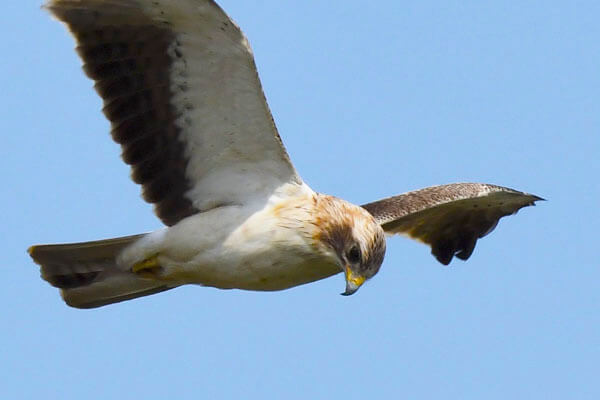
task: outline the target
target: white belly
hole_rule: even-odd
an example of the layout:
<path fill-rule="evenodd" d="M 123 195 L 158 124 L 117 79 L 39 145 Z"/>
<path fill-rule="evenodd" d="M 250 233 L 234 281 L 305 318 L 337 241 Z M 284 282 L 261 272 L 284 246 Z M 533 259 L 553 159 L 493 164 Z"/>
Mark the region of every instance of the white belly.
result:
<path fill-rule="evenodd" d="M 144 251 L 146 257 L 153 253 L 158 255 L 158 263 L 163 267 L 160 278 L 179 284 L 193 283 L 221 288 L 234 288 L 265 291 L 280 290 L 325 278 L 340 272 L 340 268 L 333 258 L 316 250 L 309 237 L 292 224 L 282 224 L 281 215 L 271 206 L 256 212 L 235 205 L 216 209 L 190 217 L 165 231 L 157 241 L 157 248 Z"/>

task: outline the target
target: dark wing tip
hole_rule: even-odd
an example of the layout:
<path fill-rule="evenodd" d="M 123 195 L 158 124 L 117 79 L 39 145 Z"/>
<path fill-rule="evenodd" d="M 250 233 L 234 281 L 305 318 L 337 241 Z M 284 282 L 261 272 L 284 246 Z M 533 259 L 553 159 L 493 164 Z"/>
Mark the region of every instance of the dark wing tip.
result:
<path fill-rule="evenodd" d="M 442 237 L 437 240 L 431 242 L 431 253 L 442 265 L 449 265 L 454 256 L 464 261 L 466 261 L 472 254 L 475 248 L 477 241 L 480 237 L 476 231 L 463 231 L 452 236 Z"/>
<path fill-rule="evenodd" d="M 173 225 L 183 218 L 199 212 L 187 194 L 194 184 L 187 174 L 189 158 L 178 121 L 183 110 L 173 104 L 173 93 L 171 75 L 175 59 L 170 50 L 179 45 L 174 31 L 168 25 L 159 23 L 144 12 L 146 6 L 142 2 L 94 0 L 49 0 L 44 6 L 54 17 L 67 24 L 77 43 L 77 51 L 84 63 L 84 70 L 88 77 L 94 80 L 96 90 L 104 101 L 103 112 L 111 124 L 111 132 L 114 140 L 121 145 L 123 161 L 131 166 L 133 180 L 142 186 L 142 196 L 148 202 L 154 204 L 159 218 L 167 225 Z"/>
<path fill-rule="evenodd" d="M 497 204 L 494 208 L 486 211 L 472 210 L 468 212 L 465 210 L 461 217 L 454 220 L 451 226 L 446 225 L 447 230 L 434 236 L 430 242 L 432 253 L 441 264 L 448 265 L 454 257 L 466 261 L 473 253 L 477 241 L 493 231 L 501 218 L 511 214 L 510 210 L 501 208 L 504 203 L 502 202 Z M 529 206 L 535 206 L 535 201 L 544 201 L 546 200 L 538 196 L 526 193 L 511 191 L 521 197 L 525 196 L 528 201 L 513 205 L 513 215 L 522 208 Z"/>
<path fill-rule="evenodd" d="M 514 214 L 521 208 L 535 205 L 535 201 L 545 201 L 542 197 L 496 185 L 475 183 L 457 183 L 430 187 L 363 205 L 379 222 L 387 233 L 403 233 L 430 246 L 432 255 L 443 265 L 449 265 L 454 256 L 462 260 L 467 260 L 472 254 L 478 240 L 491 232 L 502 217 Z"/>
<path fill-rule="evenodd" d="M 531 205 L 535 206 L 535 202 L 538 201 L 548 201 L 547 199 L 540 197 L 539 196 L 530 194 L 530 197 L 531 195 L 533 199 L 532 200 Z"/>

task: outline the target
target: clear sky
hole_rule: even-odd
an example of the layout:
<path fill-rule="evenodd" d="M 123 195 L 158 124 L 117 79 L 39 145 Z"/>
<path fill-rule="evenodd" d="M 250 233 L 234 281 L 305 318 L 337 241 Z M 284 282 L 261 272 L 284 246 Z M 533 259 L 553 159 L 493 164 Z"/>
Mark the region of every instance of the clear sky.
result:
<path fill-rule="evenodd" d="M 40 9 L 40 0 L 22 0 L 3 3 L 0 77 L 3 150 L 0 165 L 5 177 L 1 200 L 3 279 L 0 320 L 0 397 L 4 399 L 123 399 L 315 398 L 498 399 L 600 399 L 600 264 L 599 260 L 600 136 L 600 1 L 386 1 L 302 2 L 221 0 L 220 5 L 239 23 L 251 41 L 267 97 L 289 153 L 304 179 L 315 189 L 359 203 L 435 184 L 465 181 L 496 183 L 539 195 L 549 200 L 501 221 L 496 231 L 481 241 L 468 263 L 456 260 L 447 268 L 434 261 L 427 247 L 398 236 L 390 239 L 382 271 L 353 297 L 339 296 L 344 287 L 342 275 L 282 292 L 258 293 L 189 286 L 151 297 L 94 310 L 72 310 L 61 301 L 57 291 L 39 278 L 39 272 L 25 251 L 33 243 L 84 241 L 145 232 L 162 226 L 133 184 L 100 112 L 101 102 L 82 72 L 67 30 Z"/>

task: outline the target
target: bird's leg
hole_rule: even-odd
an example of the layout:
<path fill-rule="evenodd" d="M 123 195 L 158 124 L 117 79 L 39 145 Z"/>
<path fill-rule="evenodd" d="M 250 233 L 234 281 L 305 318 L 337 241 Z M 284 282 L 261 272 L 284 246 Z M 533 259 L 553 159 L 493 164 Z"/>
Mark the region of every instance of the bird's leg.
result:
<path fill-rule="evenodd" d="M 131 269 L 132 272 L 142 277 L 149 278 L 155 278 L 162 269 L 158 262 L 158 254 L 156 254 L 143 260 L 133 265 Z"/>

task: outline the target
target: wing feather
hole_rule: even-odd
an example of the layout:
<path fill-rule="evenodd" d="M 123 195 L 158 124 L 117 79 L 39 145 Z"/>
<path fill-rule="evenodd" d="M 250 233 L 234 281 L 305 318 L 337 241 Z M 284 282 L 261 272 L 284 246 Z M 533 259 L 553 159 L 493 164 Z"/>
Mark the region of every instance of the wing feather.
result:
<path fill-rule="evenodd" d="M 362 206 L 373 215 L 387 233 L 406 235 L 431 246 L 432 254 L 444 265 L 448 265 L 454 256 L 464 260 L 468 259 L 474 250 L 477 240 L 492 232 L 501 217 L 514 214 L 520 209 L 526 206 L 535 205 L 535 201 L 544 200 L 540 197 L 500 186 L 476 183 L 457 183 L 430 187 L 373 202 Z"/>
<path fill-rule="evenodd" d="M 172 225 L 192 214 L 224 204 L 243 204 L 251 198 L 265 198 L 284 182 L 302 182 L 291 163 L 278 134 L 262 90 L 251 50 L 245 37 L 237 25 L 211 0 L 50 0 L 46 7 L 60 20 L 66 24 L 76 39 L 78 52 L 84 63 L 84 71 L 95 83 L 95 88 L 104 101 L 103 112 L 111 123 L 111 133 L 114 140 L 122 146 L 122 159 L 132 167 L 132 180 L 142 185 L 143 199 L 154 204 L 156 213 L 166 225 Z"/>

